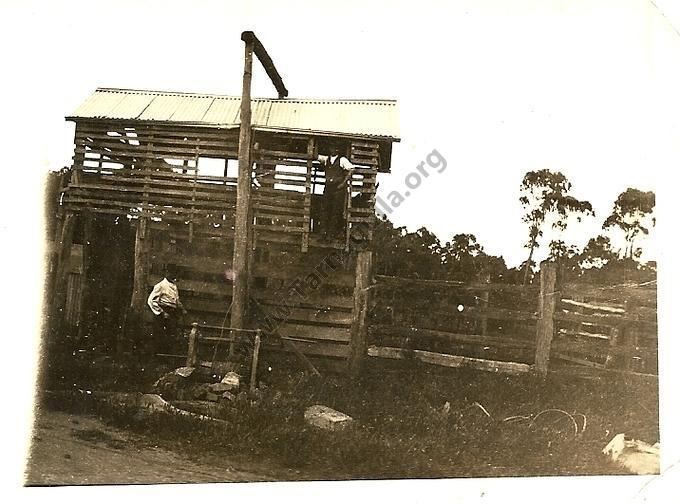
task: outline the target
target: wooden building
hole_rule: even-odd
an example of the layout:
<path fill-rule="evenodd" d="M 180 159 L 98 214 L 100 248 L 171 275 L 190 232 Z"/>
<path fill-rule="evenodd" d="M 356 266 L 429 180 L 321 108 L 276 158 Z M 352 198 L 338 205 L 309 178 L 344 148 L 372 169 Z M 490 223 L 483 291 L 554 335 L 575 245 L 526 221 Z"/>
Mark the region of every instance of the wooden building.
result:
<path fill-rule="evenodd" d="M 178 267 L 180 295 L 190 313 L 188 319 L 199 323 L 203 335 L 224 335 L 225 328 L 235 327 L 232 296 L 236 286 L 245 289 L 247 302 L 237 326 L 264 330 L 264 342 L 274 348 L 282 339 L 306 355 L 346 359 L 352 354 L 360 361 L 367 289 L 371 281 L 371 246 L 377 176 L 390 171 L 392 143 L 399 140 L 397 103 L 388 100 L 252 99 L 250 142 L 241 146 L 249 161 L 245 172 L 238 170 L 241 97 L 119 89 L 98 89 L 66 119 L 75 123 L 75 153 L 72 166 L 66 171 L 59 196 L 58 259 L 53 312 L 64 310 L 64 267 L 75 232 L 83 236 L 83 258 L 88 278 L 88 248 L 112 227 L 130 226 L 128 260 L 135 265 L 126 299 L 128 315 L 148 323 L 152 315 L 146 306 L 146 298 L 168 264 Z M 347 191 L 342 238 L 326 241 L 319 234 L 326 217 L 323 211 L 325 173 L 319 157 L 335 147 L 355 165 Z M 246 245 L 246 279 L 234 273 L 234 246 Z M 237 224 L 237 199 L 245 203 L 245 233 Z M 112 264 L 107 276 L 116 275 L 116 264 Z M 246 177 L 239 186 L 239 172 Z"/>

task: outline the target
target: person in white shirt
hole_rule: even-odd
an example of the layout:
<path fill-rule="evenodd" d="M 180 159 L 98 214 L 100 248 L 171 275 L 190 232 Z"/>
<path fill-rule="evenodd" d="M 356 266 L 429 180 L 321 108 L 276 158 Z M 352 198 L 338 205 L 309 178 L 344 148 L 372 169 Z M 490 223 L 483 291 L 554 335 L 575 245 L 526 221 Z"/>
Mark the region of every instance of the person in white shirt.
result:
<path fill-rule="evenodd" d="M 148 298 L 147 303 L 154 315 L 154 320 L 153 335 L 151 343 L 153 354 L 157 353 L 170 343 L 177 335 L 180 313 L 185 316 L 187 312 L 181 302 L 177 285 L 177 275 L 173 267 L 168 267 L 164 278 L 156 284 Z"/>
<path fill-rule="evenodd" d="M 325 240 L 339 239 L 343 238 L 345 228 L 344 211 L 347 201 L 348 185 L 354 166 L 346 157 L 341 156 L 337 147 L 331 147 L 329 156 L 319 155 L 318 159 L 323 165 L 326 179 L 322 204 L 323 215 L 321 220 L 322 236 Z"/>

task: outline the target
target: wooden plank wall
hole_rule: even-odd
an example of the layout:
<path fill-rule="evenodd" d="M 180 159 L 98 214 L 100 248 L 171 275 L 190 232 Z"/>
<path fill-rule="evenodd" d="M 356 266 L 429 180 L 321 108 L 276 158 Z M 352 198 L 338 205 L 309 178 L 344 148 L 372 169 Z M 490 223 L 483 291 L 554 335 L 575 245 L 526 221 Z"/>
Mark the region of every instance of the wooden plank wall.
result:
<path fill-rule="evenodd" d="M 84 122 L 76 125 L 74 163 L 70 182 L 64 194 L 63 203 L 66 208 L 121 215 L 143 216 L 183 222 L 189 220 L 199 224 L 217 223 L 228 226 L 233 217 L 236 179 L 224 176 L 204 175 L 197 170 L 200 158 L 227 159 L 235 157 L 237 142 L 236 131 L 150 125 L 130 125 L 108 122 Z"/>
<path fill-rule="evenodd" d="M 313 207 L 320 207 L 322 195 L 316 194 L 325 183 L 325 175 L 322 164 L 318 160 L 318 139 L 314 137 L 288 136 L 278 136 L 275 141 L 269 136 L 260 135 L 254 151 L 255 175 L 258 183 L 253 192 L 253 205 L 255 237 L 256 242 L 263 240 L 284 243 L 298 243 L 303 253 L 311 244 L 320 245 L 314 232 L 317 227 Z M 348 142 L 348 158 L 356 166 L 351 181 L 351 198 L 347 198 L 347 206 L 345 210 L 346 228 L 346 240 L 340 246 L 348 250 L 351 236 L 353 243 L 367 243 L 371 241 L 375 214 L 375 196 L 377 173 L 380 163 L 380 151 L 378 142 L 354 140 Z M 317 209 L 316 216 L 323 218 Z"/>
<path fill-rule="evenodd" d="M 278 334 L 284 337 L 295 338 L 293 342 L 304 354 L 346 359 L 349 354 L 350 329 L 353 315 L 354 266 L 355 256 L 332 249 L 311 249 L 306 253 L 301 253 L 296 248 L 282 244 L 272 245 L 264 253 L 257 256 L 254 269 L 255 296 L 257 300 L 256 318 L 258 326 L 266 327 L 268 322 L 263 319 L 268 318 L 276 323 Z"/>
<path fill-rule="evenodd" d="M 377 174 L 381 161 L 379 143 L 371 141 L 353 140 L 350 145 L 350 160 L 355 167 L 351 182 L 351 196 L 348 200 L 347 215 L 347 242 L 371 242 L 373 235 L 373 229 L 375 222 L 375 198 L 377 183 Z"/>
<path fill-rule="evenodd" d="M 267 248 L 256 251 L 252 269 L 250 316 L 251 327 L 264 329 L 263 341 L 265 350 L 284 350 L 277 344 L 273 344 L 272 324 L 279 336 L 292 338 L 295 345 L 306 355 L 342 359 L 347 357 L 353 305 L 354 271 L 351 256 L 333 249 L 312 249 L 303 254 L 297 245 L 270 243 Z M 183 302 L 189 313 L 185 320 L 187 327 L 192 322 L 198 322 L 203 337 L 229 337 L 229 331 L 220 329 L 229 326 L 229 319 L 224 317 L 231 303 L 231 282 L 230 275 L 233 242 L 230 237 L 204 237 L 196 234 L 190 243 L 186 229 L 187 225 L 154 223 L 151 227 L 152 252 L 150 273 L 147 287 L 149 292 L 162 277 L 166 265 L 175 265 L 179 271 L 178 285 Z M 146 309 L 146 322 L 150 323 L 153 316 Z M 334 254 L 331 259 L 338 257 L 340 261 L 326 260 L 329 254 Z M 223 344 L 219 346 L 225 353 L 229 345 Z"/>
<path fill-rule="evenodd" d="M 305 251 L 308 247 L 311 228 L 311 201 L 312 183 L 311 178 L 312 164 L 316 158 L 313 137 L 276 137 L 259 135 L 253 153 L 255 179 L 258 184 L 253 188 L 252 197 L 254 240 L 256 244 L 262 238 L 272 241 L 298 244 L 301 250 Z"/>

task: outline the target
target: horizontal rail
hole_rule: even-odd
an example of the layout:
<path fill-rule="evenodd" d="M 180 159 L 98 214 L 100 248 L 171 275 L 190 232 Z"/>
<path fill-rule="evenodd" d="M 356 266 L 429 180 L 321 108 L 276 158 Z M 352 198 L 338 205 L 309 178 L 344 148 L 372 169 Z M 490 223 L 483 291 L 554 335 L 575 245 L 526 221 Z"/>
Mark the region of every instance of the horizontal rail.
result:
<path fill-rule="evenodd" d="M 405 351 L 401 348 L 372 346 L 368 348 L 368 355 L 371 357 L 377 357 L 393 359 L 414 359 L 429 364 L 455 368 L 470 368 L 493 372 L 499 372 L 516 375 L 531 372 L 532 366 L 522 363 L 491 360 L 432 352 L 420 350 Z"/>
<path fill-rule="evenodd" d="M 625 314 L 625 308 L 621 308 L 610 306 L 603 305 L 599 305 L 568 299 L 562 299 L 561 302 L 565 304 L 597 311 L 603 311 L 608 313 L 621 314 Z"/>
<path fill-rule="evenodd" d="M 375 275 L 375 279 L 378 285 L 382 284 L 395 287 L 405 286 L 406 287 L 411 286 L 424 287 L 441 287 L 464 290 L 481 291 L 501 291 L 525 293 L 538 293 L 538 288 L 534 286 L 525 286 L 509 284 L 489 283 L 475 283 L 441 280 L 415 279 L 382 275 Z"/>

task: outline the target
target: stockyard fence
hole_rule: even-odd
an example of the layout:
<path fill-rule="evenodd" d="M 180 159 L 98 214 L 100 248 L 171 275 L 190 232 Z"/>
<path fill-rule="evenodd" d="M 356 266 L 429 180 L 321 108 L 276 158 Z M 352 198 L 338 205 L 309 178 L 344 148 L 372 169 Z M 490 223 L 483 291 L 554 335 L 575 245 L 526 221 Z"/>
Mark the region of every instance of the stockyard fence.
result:
<path fill-rule="evenodd" d="M 658 375 L 656 282 L 603 286 L 572 282 L 559 284 L 556 264 L 546 262 L 541 265 L 538 283 L 525 286 L 490 282 L 488 274 L 473 282 L 429 280 L 376 275 L 370 289 L 370 305 L 365 353 L 368 361 L 380 358 L 418 361 L 444 367 L 464 367 L 511 374 L 534 373 L 545 376 L 549 372 L 588 375 L 632 374 Z M 200 343 L 207 358 L 216 357 L 214 345 L 235 340 L 236 335 L 230 328 L 216 321 L 218 325 L 198 324 L 188 357 L 194 360 Z M 84 277 L 80 251 L 75 247 L 69 268 L 68 297 L 65 309 L 69 325 L 78 327 Z M 271 340 L 271 329 L 263 326 L 259 331 L 264 341 Z M 253 330 L 239 338 L 245 345 L 257 332 Z M 211 329 L 219 330 L 219 338 L 209 334 Z M 298 341 L 293 336 L 276 339 Z"/>
<path fill-rule="evenodd" d="M 519 286 L 489 282 L 488 275 L 472 283 L 376 276 L 373 314 L 369 338 L 368 355 L 375 358 L 410 359 L 447 367 L 466 367 L 513 374 L 533 372 L 543 376 L 549 372 L 594 375 L 629 374 L 654 376 L 658 374 L 657 337 L 656 282 L 599 286 L 582 283 L 559 283 L 557 264 L 545 262 L 541 266 L 538 285 Z"/>

